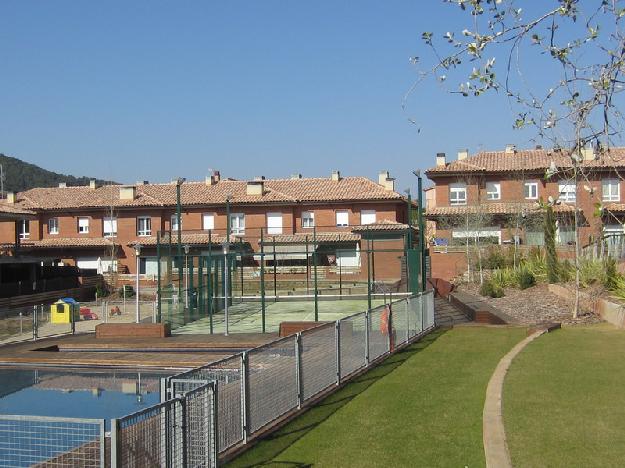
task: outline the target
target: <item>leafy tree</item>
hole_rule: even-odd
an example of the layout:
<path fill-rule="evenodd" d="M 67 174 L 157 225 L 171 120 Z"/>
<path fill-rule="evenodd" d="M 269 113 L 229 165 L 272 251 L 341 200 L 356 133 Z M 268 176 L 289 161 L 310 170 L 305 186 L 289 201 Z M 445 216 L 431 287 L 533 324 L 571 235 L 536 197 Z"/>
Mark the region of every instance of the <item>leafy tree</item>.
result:
<path fill-rule="evenodd" d="M 556 233 L 556 222 L 552 205 L 547 205 L 544 211 L 544 235 L 546 255 L 547 277 L 547 281 L 550 283 L 556 283 L 558 280 L 558 271 L 557 269 L 558 263 L 555 243 Z"/>

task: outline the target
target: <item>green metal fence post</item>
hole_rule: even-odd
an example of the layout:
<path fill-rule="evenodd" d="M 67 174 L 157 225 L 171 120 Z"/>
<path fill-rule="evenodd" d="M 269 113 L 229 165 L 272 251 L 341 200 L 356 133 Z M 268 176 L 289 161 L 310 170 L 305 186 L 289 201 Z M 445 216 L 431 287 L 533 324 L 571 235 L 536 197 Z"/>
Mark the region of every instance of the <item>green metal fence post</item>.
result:
<path fill-rule="evenodd" d="M 306 292 L 307 296 L 310 292 L 309 290 L 310 288 L 310 273 L 309 252 L 309 239 L 307 234 L 305 237 L 306 259 Z"/>
<path fill-rule="evenodd" d="M 371 242 L 369 238 L 367 241 L 367 292 L 368 310 L 372 309 L 371 284 Z"/>
<path fill-rule="evenodd" d="M 264 274 L 265 276 L 264 265 L 265 262 L 264 245 L 263 228 L 261 228 L 260 233 L 260 278 L 261 300 L 261 312 L 262 332 L 265 333 L 266 331 L 266 313 L 265 290 L 265 281 Z"/>
<path fill-rule="evenodd" d="M 274 298 L 274 302 L 278 301 L 277 300 L 277 264 L 276 247 L 275 236 L 273 236 L 272 244 L 273 246 L 273 278 Z"/>
<path fill-rule="evenodd" d="M 422 178 L 420 172 L 418 172 L 418 211 L 419 233 L 419 246 L 421 254 L 420 270 L 421 274 L 421 291 L 426 291 L 426 257 L 425 234 L 425 228 L 423 214 L 423 199 Z"/>
<path fill-rule="evenodd" d="M 317 249 L 316 226 L 313 226 L 313 259 L 314 281 L 314 309 L 315 321 L 319 321 L 318 297 L 318 288 L 317 265 Z"/>
<path fill-rule="evenodd" d="M 161 232 L 157 230 L 157 277 L 158 275 L 157 284 L 157 319 L 158 323 L 161 323 L 161 311 L 162 303 L 161 294 L 162 296 L 161 287 L 161 278 L 162 274 L 161 259 L 161 250 L 160 246 L 161 238 Z"/>

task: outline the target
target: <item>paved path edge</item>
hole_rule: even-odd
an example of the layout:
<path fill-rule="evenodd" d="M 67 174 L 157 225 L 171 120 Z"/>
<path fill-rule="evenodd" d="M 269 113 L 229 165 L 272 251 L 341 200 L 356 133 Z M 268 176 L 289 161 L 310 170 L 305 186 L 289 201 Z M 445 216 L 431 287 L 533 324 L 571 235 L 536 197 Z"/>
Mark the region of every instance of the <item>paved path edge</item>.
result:
<path fill-rule="evenodd" d="M 502 400 L 504 379 L 513 360 L 530 342 L 548 331 L 546 330 L 538 330 L 514 346 L 499 362 L 488 383 L 483 411 L 483 443 L 487 468 L 511 468 L 512 464 L 507 444 L 502 411 Z"/>

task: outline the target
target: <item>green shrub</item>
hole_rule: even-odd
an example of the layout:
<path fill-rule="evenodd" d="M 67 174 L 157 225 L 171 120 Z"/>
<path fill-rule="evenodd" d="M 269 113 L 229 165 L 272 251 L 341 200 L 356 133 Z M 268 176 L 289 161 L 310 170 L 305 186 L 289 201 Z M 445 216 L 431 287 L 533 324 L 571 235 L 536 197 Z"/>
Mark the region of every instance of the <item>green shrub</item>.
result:
<path fill-rule="evenodd" d="M 496 298 L 504 297 L 505 294 L 503 288 L 490 280 L 486 280 L 481 286 L 479 291 L 482 296 L 486 296 Z"/>
<path fill-rule="evenodd" d="M 103 284 L 99 282 L 96 286 L 96 294 L 98 298 L 105 297 L 109 295 L 109 291 L 107 287 Z"/>
<path fill-rule="evenodd" d="M 609 290 L 613 290 L 617 288 L 618 278 L 620 275 L 617 271 L 616 261 L 612 258 L 607 258 L 604 262 L 604 275 L 602 281 L 604 287 Z"/>
<path fill-rule="evenodd" d="M 506 268 L 498 269 L 493 271 L 491 275 L 490 280 L 494 285 L 502 289 L 508 287 L 513 286 L 516 282 L 515 274 L 513 270 Z"/>
<path fill-rule="evenodd" d="M 604 264 L 602 261 L 590 259 L 584 259 L 580 261 L 579 269 L 580 279 L 580 284 L 585 287 L 595 284 L 604 284 L 605 278 Z"/>
<path fill-rule="evenodd" d="M 517 272 L 517 281 L 518 287 L 522 290 L 526 289 L 535 285 L 536 281 L 534 274 L 526 268 L 520 268 Z"/>
<path fill-rule="evenodd" d="M 132 285 L 124 285 L 119 289 L 118 293 L 120 297 L 124 297 L 124 289 L 125 291 L 125 297 L 127 298 L 132 297 L 135 295 L 135 291 Z"/>
<path fill-rule="evenodd" d="M 504 268 L 506 265 L 506 258 L 500 246 L 491 246 L 487 248 L 482 261 L 483 268 L 492 270 Z"/>
<path fill-rule="evenodd" d="M 567 259 L 559 264 L 558 272 L 559 280 L 562 282 L 567 282 L 571 281 L 574 277 L 575 271 L 574 267 L 568 259 Z"/>

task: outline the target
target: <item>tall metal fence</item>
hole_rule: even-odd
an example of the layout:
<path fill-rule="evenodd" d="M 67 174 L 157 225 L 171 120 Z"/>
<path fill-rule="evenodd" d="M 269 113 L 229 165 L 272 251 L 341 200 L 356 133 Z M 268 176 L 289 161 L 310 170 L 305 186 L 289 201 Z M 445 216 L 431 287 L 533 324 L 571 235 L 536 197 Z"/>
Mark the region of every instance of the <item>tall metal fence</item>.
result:
<path fill-rule="evenodd" d="M 213 467 L 229 456 L 227 452 L 241 448 L 252 439 L 297 415 L 300 409 L 324 397 L 371 366 L 427 333 L 435 326 L 433 291 L 428 291 L 312 328 L 213 363 L 163 379 L 160 403 L 127 416 L 111 421 L 110 440 L 106 441 L 104 420 L 96 420 L 23 416 L 0 416 L 0 466 L 20 467 L 25 466 L 138 467 Z"/>
<path fill-rule="evenodd" d="M 73 466 L 85 468 L 99 468 L 105 466 L 105 420 L 13 415 L 0 415 L 0 467 L 28 467 L 32 466 L 61 467 Z"/>

